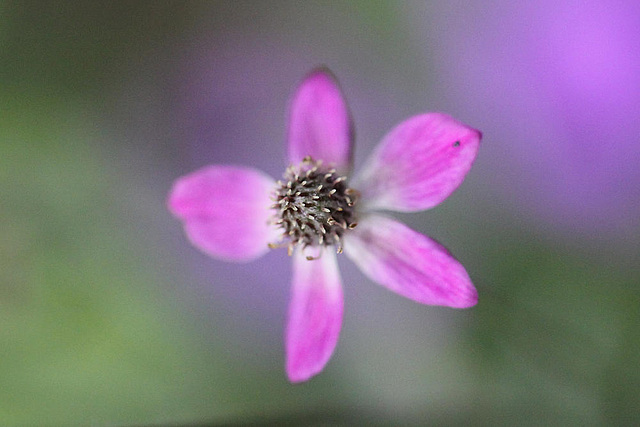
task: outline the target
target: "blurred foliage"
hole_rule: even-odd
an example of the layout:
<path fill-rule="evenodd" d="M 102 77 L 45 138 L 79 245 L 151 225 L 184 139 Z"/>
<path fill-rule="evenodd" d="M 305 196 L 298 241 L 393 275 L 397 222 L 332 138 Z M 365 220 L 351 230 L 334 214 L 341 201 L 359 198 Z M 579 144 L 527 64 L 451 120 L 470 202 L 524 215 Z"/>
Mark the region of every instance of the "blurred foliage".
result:
<path fill-rule="evenodd" d="M 159 399 L 167 409 L 177 397 L 172 392 L 195 380 L 183 363 L 191 338 L 180 333 L 180 322 L 169 308 L 161 302 L 159 289 L 152 285 L 158 278 L 129 233 L 136 233 L 123 210 L 123 204 L 110 189 L 113 179 L 84 143 L 89 133 L 82 123 L 69 123 L 69 114 L 60 110 L 61 105 L 29 103 L 26 107 L 3 97 L 3 104 L 11 113 L 0 118 L 3 141 L 0 168 L 3 185 L 0 189 L 4 207 L 0 221 L 6 233 L 0 248 L 2 255 L 0 311 L 2 318 L 2 386 L 0 390 L 0 419 L 7 424 L 87 422 L 103 420 L 157 419 L 157 408 L 150 410 L 144 403 Z"/>
<path fill-rule="evenodd" d="M 534 236 L 521 232 L 502 239 L 503 245 L 492 247 L 489 268 L 482 276 L 491 278 L 491 283 L 484 283 L 483 301 L 475 310 L 476 318 L 471 328 L 474 339 L 469 342 L 478 384 L 475 392 L 478 416 L 488 424 L 549 425 L 629 425 L 640 416 L 635 392 L 640 382 L 638 363 L 640 335 L 634 325 L 640 320 L 637 297 L 637 285 L 632 274 L 561 250 L 555 245 L 544 245 Z M 519 235 L 523 238 L 516 241 L 510 240 Z"/>
<path fill-rule="evenodd" d="M 29 89 L 30 85 L 65 95 L 82 94 L 83 98 L 98 101 L 105 93 L 104 83 L 123 77 L 123 73 L 131 70 L 126 65 L 153 48 L 167 46 L 171 37 L 183 32 L 185 21 L 194 8 L 186 7 L 180 2 L 125 1 L 103 2 L 90 0 L 81 2 L 37 1 L 5 2 L 3 9 L 3 37 L 0 41 L 0 52 L 4 65 L 0 70 L 0 80 L 9 87 L 22 90 Z"/>

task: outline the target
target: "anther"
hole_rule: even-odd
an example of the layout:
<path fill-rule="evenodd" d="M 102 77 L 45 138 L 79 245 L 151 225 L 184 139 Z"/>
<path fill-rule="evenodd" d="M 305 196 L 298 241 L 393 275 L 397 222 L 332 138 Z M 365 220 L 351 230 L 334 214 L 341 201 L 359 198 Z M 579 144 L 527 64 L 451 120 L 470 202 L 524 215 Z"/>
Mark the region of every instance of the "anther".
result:
<path fill-rule="evenodd" d="M 355 213 L 352 207 L 355 202 L 357 193 L 345 186 L 346 177 L 337 175 L 336 169 L 323 168 L 321 161 L 315 161 L 309 157 L 305 157 L 301 165 L 288 167 L 285 173 L 284 179 L 278 182 L 275 194 L 275 203 L 271 206 L 275 211 L 275 217 L 271 223 L 277 224 L 282 230 L 285 243 L 281 245 L 275 244 L 268 246 L 272 248 L 286 245 L 290 254 L 298 244 L 302 248 L 312 247 L 335 246 L 338 253 L 342 253 L 342 246 L 341 239 L 346 231 L 356 227 Z"/>
<path fill-rule="evenodd" d="M 336 249 L 337 254 L 341 254 L 343 252 L 343 248 L 341 240 L 340 239 L 340 235 L 336 236 L 337 244 L 337 251 Z"/>

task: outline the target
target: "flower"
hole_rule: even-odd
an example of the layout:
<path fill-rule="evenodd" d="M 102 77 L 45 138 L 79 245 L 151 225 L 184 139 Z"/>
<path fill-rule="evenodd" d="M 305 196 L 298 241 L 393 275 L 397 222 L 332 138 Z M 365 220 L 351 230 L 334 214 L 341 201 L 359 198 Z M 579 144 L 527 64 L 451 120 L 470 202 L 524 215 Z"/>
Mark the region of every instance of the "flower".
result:
<path fill-rule="evenodd" d="M 278 181 L 255 169 L 241 166 L 209 166 L 177 179 L 167 201 L 170 211 L 183 222 L 187 236 L 194 245 L 212 257 L 230 261 L 250 261 L 273 249 L 285 246 L 293 259 L 293 279 L 286 334 L 286 369 L 290 382 L 302 382 L 319 373 L 330 359 L 338 340 L 343 314 L 343 291 L 335 254 L 343 252 L 372 280 L 397 293 L 420 303 L 465 308 L 477 304 L 477 292 L 464 268 L 442 245 L 377 211 L 384 210 L 408 212 L 428 209 L 442 202 L 460 185 L 476 156 L 481 137 L 479 132 L 442 113 L 428 113 L 415 116 L 399 124 L 383 140 L 360 172 L 350 181 L 353 127 L 347 106 L 334 76 L 324 67 L 310 72 L 298 88 L 291 103 L 288 127 L 288 166 L 282 180 Z"/>

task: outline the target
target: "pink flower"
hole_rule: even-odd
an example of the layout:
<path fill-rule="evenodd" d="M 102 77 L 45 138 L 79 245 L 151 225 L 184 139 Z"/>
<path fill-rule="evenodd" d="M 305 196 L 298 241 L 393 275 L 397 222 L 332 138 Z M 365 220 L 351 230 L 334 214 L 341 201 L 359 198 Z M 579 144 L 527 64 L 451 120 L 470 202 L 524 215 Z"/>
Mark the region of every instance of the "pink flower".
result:
<path fill-rule="evenodd" d="M 327 69 L 315 69 L 304 79 L 292 100 L 288 128 L 288 166 L 282 180 L 277 182 L 258 170 L 240 166 L 209 166 L 176 180 L 167 204 L 172 213 L 183 221 L 187 236 L 194 245 L 213 257 L 231 261 L 249 261 L 262 255 L 271 248 L 286 247 L 293 260 L 293 281 L 286 336 L 286 371 L 291 382 L 305 381 L 322 370 L 331 356 L 338 341 L 343 312 L 343 292 L 335 254 L 343 252 L 372 280 L 397 293 L 420 303 L 465 308 L 477 304 L 477 292 L 464 268 L 442 245 L 377 211 L 386 210 L 407 212 L 428 209 L 442 202 L 459 186 L 475 159 L 481 138 L 481 133 L 441 113 L 429 113 L 415 116 L 401 123 L 385 136 L 364 167 L 350 182 L 347 177 L 351 168 L 353 128 L 348 109 L 336 80 Z"/>

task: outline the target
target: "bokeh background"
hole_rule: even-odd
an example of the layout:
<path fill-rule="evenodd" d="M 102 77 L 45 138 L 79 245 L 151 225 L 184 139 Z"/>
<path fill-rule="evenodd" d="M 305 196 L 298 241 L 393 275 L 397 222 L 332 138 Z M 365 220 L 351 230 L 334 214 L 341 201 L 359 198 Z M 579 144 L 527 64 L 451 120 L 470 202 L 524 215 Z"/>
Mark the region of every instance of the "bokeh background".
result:
<path fill-rule="evenodd" d="M 407 2 L 365 0 L 357 1 L 78 2 L 2 1 L 0 11 L 0 425 L 177 425 L 265 423 L 297 425 L 635 425 L 640 420 L 640 5 L 637 1 L 568 0 Z M 368 282 L 344 257 L 340 258 L 346 297 L 343 331 L 336 353 L 324 372 L 306 384 L 291 386 L 284 375 L 282 338 L 289 293 L 290 261 L 282 250 L 249 264 L 229 264 L 210 259 L 188 244 L 179 224 L 165 209 L 166 194 L 177 177 L 210 163 L 249 164 L 278 178 L 284 169 L 285 110 L 292 91 L 306 72 L 320 63 L 329 66 L 341 81 L 357 126 L 356 168 L 391 126 L 416 113 L 443 110 L 483 131 L 484 139 L 477 161 L 460 189 L 440 206 L 423 213 L 397 216 L 415 228 L 443 242 L 465 265 L 481 294 L 478 306 L 468 310 L 420 306 Z"/>

